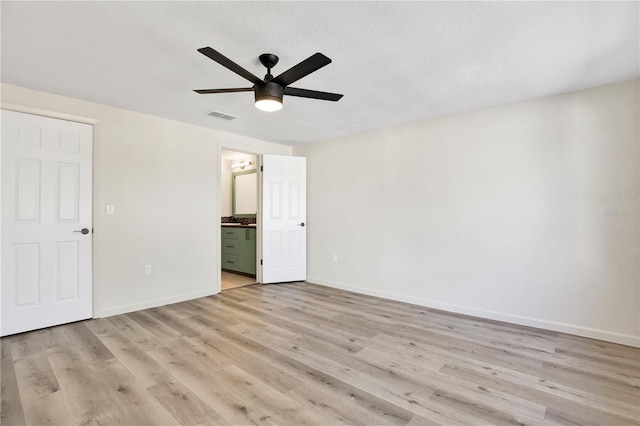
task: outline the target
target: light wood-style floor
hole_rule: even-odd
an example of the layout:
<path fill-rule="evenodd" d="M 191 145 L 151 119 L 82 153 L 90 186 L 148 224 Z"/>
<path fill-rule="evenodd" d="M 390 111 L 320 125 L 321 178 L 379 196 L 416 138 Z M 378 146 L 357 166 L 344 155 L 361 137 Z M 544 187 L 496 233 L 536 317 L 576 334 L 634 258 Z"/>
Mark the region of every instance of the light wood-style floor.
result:
<path fill-rule="evenodd" d="M 39 424 L 74 425 L 211 424 L 320 425 L 545 424 L 640 425 L 640 349 L 567 335 L 461 316 L 304 283 L 241 287 L 215 296 L 103 319 L 88 321 L 2 338 L 2 425 Z"/>
<path fill-rule="evenodd" d="M 256 278 L 243 275 L 225 271 L 221 271 L 221 290 L 226 290 L 245 286 L 249 285 L 256 284 Z"/>

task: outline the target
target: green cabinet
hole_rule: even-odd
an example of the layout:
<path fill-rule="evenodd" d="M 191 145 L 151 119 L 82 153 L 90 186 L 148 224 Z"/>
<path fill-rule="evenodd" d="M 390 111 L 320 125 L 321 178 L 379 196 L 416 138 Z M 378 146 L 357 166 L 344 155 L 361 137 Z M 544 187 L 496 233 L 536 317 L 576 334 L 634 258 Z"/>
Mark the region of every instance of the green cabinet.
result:
<path fill-rule="evenodd" d="M 244 227 L 222 226 L 221 251 L 222 269 L 253 275 L 256 276 L 256 231 L 255 227 Z"/>

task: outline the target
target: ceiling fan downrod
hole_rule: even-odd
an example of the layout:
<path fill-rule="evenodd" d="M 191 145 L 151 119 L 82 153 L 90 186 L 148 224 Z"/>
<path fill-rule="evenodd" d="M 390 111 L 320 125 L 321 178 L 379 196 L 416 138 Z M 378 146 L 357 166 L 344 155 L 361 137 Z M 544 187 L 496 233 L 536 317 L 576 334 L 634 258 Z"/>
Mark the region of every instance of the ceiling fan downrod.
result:
<path fill-rule="evenodd" d="M 271 73 L 271 69 L 278 63 L 279 59 L 275 54 L 266 53 L 259 56 L 259 59 L 263 66 L 267 67 L 267 73 L 265 76 L 264 81 L 267 82 L 274 78 Z"/>

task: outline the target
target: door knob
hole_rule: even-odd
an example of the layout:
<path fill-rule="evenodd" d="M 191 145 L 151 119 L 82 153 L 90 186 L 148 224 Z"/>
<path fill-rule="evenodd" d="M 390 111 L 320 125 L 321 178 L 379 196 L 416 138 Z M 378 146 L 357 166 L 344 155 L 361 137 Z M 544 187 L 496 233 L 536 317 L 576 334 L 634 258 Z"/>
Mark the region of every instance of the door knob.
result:
<path fill-rule="evenodd" d="M 84 228 L 80 230 L 76 230 L 72 232 L 76 233 L 78 232 L 83 234 L 84 235 L 88 234 L 90 232 L 88 228 Z"/>
<path fill-rule="evenodd" d="M 305 225 L 305 223 L 303 222 L 299 224 L 299 226 L 304 227 Z"/>

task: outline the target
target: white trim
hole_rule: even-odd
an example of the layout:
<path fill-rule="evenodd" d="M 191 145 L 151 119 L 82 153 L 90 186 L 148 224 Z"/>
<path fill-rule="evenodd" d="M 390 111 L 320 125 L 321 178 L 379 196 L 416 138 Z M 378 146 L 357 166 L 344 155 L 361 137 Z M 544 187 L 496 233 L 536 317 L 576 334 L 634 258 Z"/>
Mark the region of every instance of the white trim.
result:
<path fill-rule="evenodd" d="M 538 328 L 606 341 L 640 348 L 640 336 L 619 333 L 569 324 L 504 313 L 458 305 L 416 297 L 404 295 L 397 293 L 344 284 L 326 280 L 316 277 L 307 277 L 308 282 L 339 289 L 401 302 L 409 303 L 430 308 L 482 318 L 506 322 L 514 324 Z"/>
<path fill-rule="evenodd" d="M 263 175 L 262 170 L 264 153 L 257 156 L 256 174 L 257 172 L 258 184 L 257 216 L 256 225 L 257 223 L 256 235 L 256 241 L 257 245 L 256 254 L 256 279 L 258 283 L 263 284 L 263 267 L 261 260 L 263 257 L 263 245 L 262 240 L 263 232 L 262 234 L 263 218 L 262 206 L 263 200 Z"/>
<path fill-rule="evenodd" d="M 190 300 L 217 294 L 217 293 L 212 292 L 212 289 L 208 289 L 200 291 L 161 299 L 157 299 L 140 303 L 119 306 L 102 310 L 94 314 L 94 318 L 102 318 L 147 309 Z"/>
<path fill-rule="evenodd" d="M 217 201 L 218 213 L 217 211 L 218 225 L 216 231 L 216 248 L 217 254 L 216 259 L 217 263 L 216 267 L 217 275 L 217 280 L 214 287 L 215 294 L 221 293 L 222 278 L 221 261 L 222 254 L 221 245 L 221 241 L 222 237 L 221 232 L 221 213 L 222 204 L 221 199 L 222 177 L 222 152 L 223 148 L 221 143 L 217 141 L 217 157 L 216 157 L 218 172 L 216 181 Z"/>
<path fill-rule="evenodd" d="M 6 110 L 53 118 L 87 124 L 96 124 L 99 120 L 97 119 L 70 114 L 47 110 L 39 108 L 15 104 L 3 102 L 0 104 L 0 108 Z"/>

